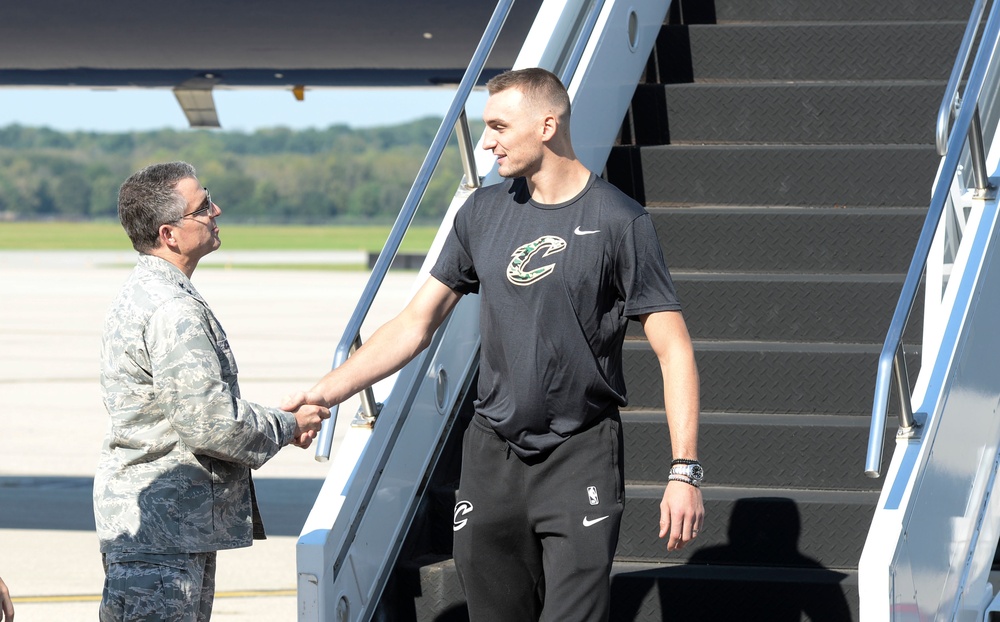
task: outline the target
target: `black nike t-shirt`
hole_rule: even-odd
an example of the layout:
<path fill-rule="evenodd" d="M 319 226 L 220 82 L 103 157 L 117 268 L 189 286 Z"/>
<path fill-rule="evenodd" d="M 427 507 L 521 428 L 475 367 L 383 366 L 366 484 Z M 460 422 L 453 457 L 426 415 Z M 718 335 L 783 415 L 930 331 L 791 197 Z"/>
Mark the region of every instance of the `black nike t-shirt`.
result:
<path fill-rule="evenodd" d="M 547 453 L 571 435 L 627 403 L 622 368 L 622 346 L 628 320 L 650 312 L 681 310 L 649 215 L 639 204 L 602 179 L 593 175 L 580 195 L 557 206 L 532 202 L 523 177 L 476 191 L 456 214 L 455 224 L 430 275 L 459 293 L 481 293 L 481 338 L 480 375 L 476 408 L 523 459 Z"/>

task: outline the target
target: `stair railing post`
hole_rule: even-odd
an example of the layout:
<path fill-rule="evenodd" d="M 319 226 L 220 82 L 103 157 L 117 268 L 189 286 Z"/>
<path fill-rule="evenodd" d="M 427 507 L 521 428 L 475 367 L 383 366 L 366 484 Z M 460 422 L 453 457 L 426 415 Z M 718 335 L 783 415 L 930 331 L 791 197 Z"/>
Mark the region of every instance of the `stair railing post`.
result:
<path fill-rule="evenodd" d="M 908 373 L 902 342 L 900 342 L 894 355 L 893 373 L 900 403 L 899 428 L 896 438 L 908 438 L 913 436 L 919 424 L 915 420 L 913 413 Z"/>
<path fill-rule="evenodd" d="M 479 188 L 481 185 L 481 180 L 478 174 L 474 154 L 474 148 L 466 110 L 467 109 L 463 108 L 459 117 L 455 124 L 455 130 L 459 145 L 459 149 L 465 178 L 465 186 L 470 189 Z"/>
<path fill-rule="evenodd" d="M 972 198 L 989 200 L 995 197 L 996 188 L 989 181 L 986 166 L 986 159 L 982 136 L 982 131 L 979 108 L 977 103 L 968 136 L 975 186 Z"/>
<path fill-rule="evenodd" d="M 947 145 L 950 135 L 950 122 L 952 118 L 957 117 L 961 104 L 961 97 L 959 90 L 965 70 L 972 53 L 972 47 L 976 39 L 976 35 L 986 7 L 986 0 L 976 0 L 971 12 L 955 62 L 938 112 L 936 124 L 936 142 L 938 154 L 944 157 L 947 153 Z"/>
<path fill-rule="evenodd" d="M 352 427 L 361 428 L 372 428 L 377 418 L 383 404 L 375 402 L 373 388 L 370 386 L 364 389 L 359 395 L 361 404 L 351 424 Z M 362 345 L 361 335 L 357 335 L 350 349 L 350 355 L 353 355 Z"/>

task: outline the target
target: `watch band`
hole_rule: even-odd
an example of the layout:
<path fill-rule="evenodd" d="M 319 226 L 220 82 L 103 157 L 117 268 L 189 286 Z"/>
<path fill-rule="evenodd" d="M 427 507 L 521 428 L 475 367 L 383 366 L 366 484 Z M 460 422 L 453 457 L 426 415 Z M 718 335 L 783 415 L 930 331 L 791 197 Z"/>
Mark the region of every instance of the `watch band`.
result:
<path fill-rule="evenodd" d="M 684 463 L 672 465 L 669 472 L 670 476 L 681 476 L 691 480 L 693 482 L 701 482 L 704 477 L 704 470 L 701 464 L 696 461 L 689 463 Z"/>
<path fill-rule="evenodd" d="M 700 487 L 700 482 L 689 477 L 679 474 L 673 474 L 673 473 L 668 476 L 668 481 L 677 481 L 685 483 L 695 487 Z"/>

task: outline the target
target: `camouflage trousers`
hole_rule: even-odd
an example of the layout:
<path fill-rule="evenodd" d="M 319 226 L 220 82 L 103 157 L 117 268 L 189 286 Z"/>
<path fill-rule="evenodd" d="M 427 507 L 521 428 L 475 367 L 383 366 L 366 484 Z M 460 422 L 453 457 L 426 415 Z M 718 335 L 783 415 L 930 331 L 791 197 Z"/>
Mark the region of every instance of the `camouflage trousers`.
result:
<path fill-rule="evenodd" d="M 173 555 L 135 555 L 125 560 L 105 561 L 105 580 L 99 615 L 100 622 L 207 622 L 211 617 L 215 591 L 216 552 Z"/>

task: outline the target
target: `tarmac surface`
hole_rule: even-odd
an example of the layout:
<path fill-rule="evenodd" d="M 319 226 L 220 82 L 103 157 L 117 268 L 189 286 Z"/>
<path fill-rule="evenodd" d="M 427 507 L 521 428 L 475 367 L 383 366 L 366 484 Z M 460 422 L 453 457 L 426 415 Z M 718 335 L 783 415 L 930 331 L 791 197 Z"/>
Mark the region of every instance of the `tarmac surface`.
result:
<path fill-rule="evenodd" d="M 96 620 L 103 580 L 91 502 L 92 484 L 107 418 L 99 392 L 99 345 L 104 314 L 135 261 L 134 252 L 40 252 L 0 251 L 0 574 L 13 595 L 16 621 L 25 622 Z M 285 394 L 308 388 L 329 369 L 338 343 L 368 278 L 367 272 L 355 271 L 239 268 L 244 265 L 362 264 L 365 253 L 226 252 L 221 250 L 204 259 L 192 279 L 225 328 L 237 360 L 242 397 L 260 403 L 277 404 Z M 287 447 L 254 474 L 258 498 L 269 538 L 245 549 L 219 552 L 214 619 L 238 622 L 262 619 L 293 620 L 297 618 L 295 542 L 330 464 L 314 461 L 314 451 Z M 416 272 L 390 272 L 362 332 L 362 339 L 401 309 L 416 284 Z M 357 408 L 356 398 L 341 406 L 334 446 Z"/>

